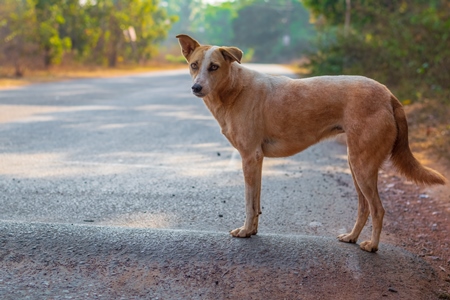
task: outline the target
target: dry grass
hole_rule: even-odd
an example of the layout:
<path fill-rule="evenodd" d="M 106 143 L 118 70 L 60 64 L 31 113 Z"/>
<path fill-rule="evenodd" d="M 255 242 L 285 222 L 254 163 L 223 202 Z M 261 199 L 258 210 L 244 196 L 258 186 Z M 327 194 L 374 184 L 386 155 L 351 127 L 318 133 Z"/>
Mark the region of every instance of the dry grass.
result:
<path fill-rule="evenodd" d="M 297 74 L 298 77 L 302 78 L 306 77 L 311 76 L 311 71 L 307 66 L 309 62 L 310 61 L 306 58 L 300 58 L 300 59 L 293 61 L 289 64 L 284 66 L 290 69 L 293 73 Z"/>
<path fill-rule="evenodd" d="M 50 82 L 68 80 L 80 78 L 100 78 L 130 75 L 133 74 L 175 69 L 184 68 L 185 64 L 158 63 L 156 62 L 146 66 L 120 66 L 115 68 L 101 67 L 95 67 L 73 66 L 67 67 L 55 66 L 48 70 L 27 70 L 24 77 L 13 77 L 14 72 L 12 69 L 4 68 L 0 68 L 0 89 L 4 88 L 8 88 L 21 86 L 36 83 Z"/>
<path fill-rule="evenodd" d="M 404 106 L 408 116 L 411 149 L 417 152 L 426 152 L 433 156 L 436 156 L 436 160 L 443 161 L 450 166 L 450 106 L 436 101 L 425 101 L 425 102 Z"/>

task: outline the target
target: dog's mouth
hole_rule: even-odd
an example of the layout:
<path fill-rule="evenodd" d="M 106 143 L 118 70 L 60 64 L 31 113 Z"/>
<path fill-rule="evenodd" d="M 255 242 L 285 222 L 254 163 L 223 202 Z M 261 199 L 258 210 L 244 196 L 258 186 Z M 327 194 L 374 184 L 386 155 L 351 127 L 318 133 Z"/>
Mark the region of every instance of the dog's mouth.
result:
<path fill-rule="evenodd" d="M 200 98 L 204 97 L 206 94 L 201 92 L 193 92 L 194 95 Z"/>

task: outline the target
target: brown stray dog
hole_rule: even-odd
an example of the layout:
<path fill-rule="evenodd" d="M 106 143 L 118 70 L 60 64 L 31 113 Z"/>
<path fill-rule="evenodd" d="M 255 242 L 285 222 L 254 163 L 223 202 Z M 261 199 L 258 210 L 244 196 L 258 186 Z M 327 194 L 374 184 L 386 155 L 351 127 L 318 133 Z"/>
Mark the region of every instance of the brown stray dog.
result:
<path fill-rule="evenodd" d="M 193 81 L 192 91 L 194 95 L 201 98 L 218 122 L 224 134 L 230 142 L 240 153 L 245 181 L 246 219 L 244 225 L 230 232 L 233 237 L 249 237 L 257 233 L 260 210 L 260 198 L 262 163 L 264 157 L 284 157 L 293 155 L 325 138 L 345 132 L 347 136 L 348 158 L 350 168 L 358 196 L 358 215 L 353 229 L 350 233 L 339 235 L 338 240 L 355 244 L 370 214 L 372 217 L 373 227 L 370 241 L 361 242 L 360 246 L 364 251 L 374 252 L 378 250 L 379 241 L 384 213 L 377 189 L 377 176 L 381 164 L 389 157 L 400 173 L 419 184 L 445 184 L 445 178 L 437 172 L 421 165 L 411 153 L 408 142 L 408 129 L 405 114 L 401 104 L 393 94 L 383 85 L 371 79 L 360 76 L 323 76 L 296 80 L 281 76 L 272 76 L 253 71 L 239 65 L 242 57 L 242 51 L 235 47 L 223 47 L 200 45 L 197 41 L 186 35 L 177 35 L 183 53 L 188 63 Z"/>

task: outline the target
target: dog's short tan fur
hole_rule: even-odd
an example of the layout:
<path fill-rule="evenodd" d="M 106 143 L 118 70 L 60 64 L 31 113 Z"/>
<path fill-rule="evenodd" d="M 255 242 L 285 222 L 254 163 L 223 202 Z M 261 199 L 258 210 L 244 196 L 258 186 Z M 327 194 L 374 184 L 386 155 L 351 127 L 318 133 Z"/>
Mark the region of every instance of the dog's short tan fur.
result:
<path fill-rule="evenodd" d="M 355 243 L 370 214 L 372 218 L 373 226 L 371 240 L 360 243 L 362 249 L 371 252 L 377 252 L 382 225 L 384 210 L 378 194 L 377 185 L 378 170 L 383 162 L 389 157 L 400 172 L 409 179 L 421 184 L 445 184 L 445 178 L 437 172 L 422 166 L 413 156 L 408 145 L 408 131 L 405 114 L 400 103 L 384 85 L 362 76 L 327 76 L 293 80 L 287 77 L 266 75 L 241 66 L 242 51 L 234 47 L 203 46 L 187 35 L 177 35 L 183 53 L 190 66 L 190 72 L 194 82 L 192 89 L 195 95 L 202 98 L 209 109 L 220 125 L 222 132 L 241 155 L 245 182 L 246 216 L 244 225 L 230 232 L 234 237 L 248 237 L 257 233 L 260 210 L 260 199 L 262 164 L 264 157 L 283 157 L 292 155 L 301 151 L 325 138 L 345 132 L 347 136 L 348 158 L 350 168 L 358 196 L 358 215 L 353 230 L 349 233 L 338 236 L 339 241 Z"/>

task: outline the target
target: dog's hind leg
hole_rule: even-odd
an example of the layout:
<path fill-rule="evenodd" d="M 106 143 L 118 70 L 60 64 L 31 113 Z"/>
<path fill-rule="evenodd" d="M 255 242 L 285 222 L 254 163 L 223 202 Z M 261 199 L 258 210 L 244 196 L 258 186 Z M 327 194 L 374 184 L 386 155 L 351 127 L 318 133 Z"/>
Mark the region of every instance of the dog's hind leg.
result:
<path fill-rule="evenodd" d="M 378 194 L 377 185 L 378 173 L 378 169 L 371 172 L 360 172 L 362 173 L 355 172 L 356 178 L 357 183 L 362 193 L 367 200 L 372 221 L 372 233 L 370 241 L 365 241 L 360 243 L 360 249 L 370 252 L 376 252 L 378 249 L 384 214 L 385 212 Z"/>
<path fill-rule="evenodd" d="M 360 243 L 360 248 L 369 252 L 377 252 L 383 223 L 383 218 L 385 212 L 380 199 L 377 186 L 378 172 L 383 162 L 388 156 L 396 139 L 397 131 L 394 118 L 389 110 L 379 110 L 364 118 L 360 118 L 358 123 L 354 122 L 349 124 L 347 133 L 348 157 L 359 200 L 358 217 L 354 229 L 347 237 L 348 241 L 357 237 L 364 226 L 367 219 L 367 207 L 369 211 L 372 221 L 372 229 L 371 240 Z"/>
<path fill-rule="evenodd" d="M 244 226 L 230 231 L 230 234 L 235 237 L 249 237 L 257 234 L 259 216 L 261 212 L 260 207 L 260 197 L 262 173 L 263 154 L 261 148 L 249 154 L 245 154 L 241 151 L 243 169 L 245 182 L 246 217 Z"/>
<path fill-rule="evenodd" d="M 367 205 L 372 219 L 372 231 L 371 240 L 362 242 L 360 244 L 361 249 L 370 252 L 377 252 L 382 227 L 383 219 L 385 212 L 380 199 L 377 186 L 378 174 L 378 170 L 391 149 L 394 140 L 387 132 L 385 135 L 385 142 L 376 143 L 377 139 L 372 143 L 364 143 L 364 139 L 360 139 L 358 143 L 353 144 L 349 143 L 349 160 L 359 200 L 358 218 L 355 225 L 354 232 L 350 233 L 350 238 L 356 237 L 356 233 L 359 234 L 367 219 Z M 363 197 L 366 202 L 363 202 Z"/>
<path fill-rule="evenodd" d="M 350 243 L 356 243 L 357 240 L 361 232 L 367 221 L 370 212 L 368 203 L 360 189 L 356 180 L 350 161 L 349 160 L 349 165 L 352 175 L 353 180 L 358 196 L 358 208 L 357 219 L 355 225 L 350 233 L 342 234 L 338 236 L 339 241 Z"/>

